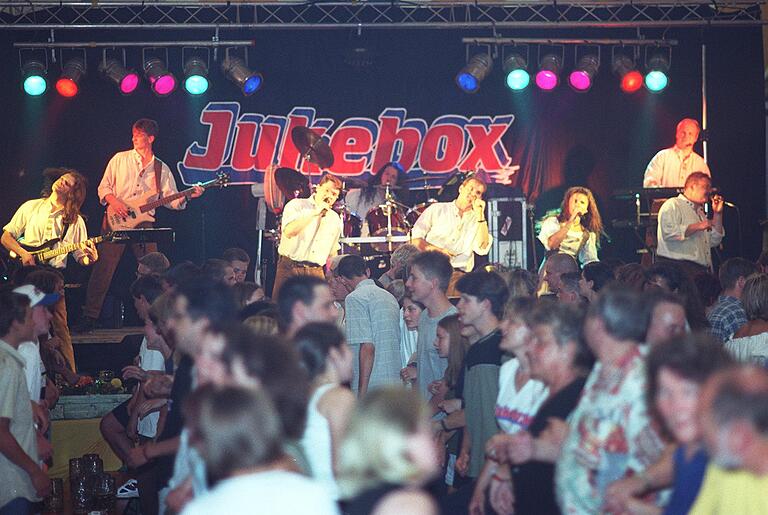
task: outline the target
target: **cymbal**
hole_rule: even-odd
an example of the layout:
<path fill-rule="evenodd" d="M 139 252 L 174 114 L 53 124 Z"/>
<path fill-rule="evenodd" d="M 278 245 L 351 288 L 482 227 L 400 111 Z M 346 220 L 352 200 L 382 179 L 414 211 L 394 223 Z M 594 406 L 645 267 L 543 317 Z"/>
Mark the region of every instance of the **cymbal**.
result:
<path fill-rule="evenodd" d="M 275 170 L 275 181 L 279 189 L 288 199 L 309 197 L 311 193 L 309 183 L 309 179 L 298 171 L 288 168 L 282 167 Z"/>
<path fill-rule="evenodd" d="M 407 179 L 399 181 L 400 184 L 408 184 L 423 183 L 427 183 L 431 181 L 442 180 L 442 177 L 438 176 L 422 176 L 415 178 Z"/>
<path fill-rule="evenodd" d="M 418 186 L 408 187 L 409 191 L 422 191 L 433 190 L 437 190 L 441 189 L 441 186 L 435 185 L 421 185 L 423 186 Z"/>
<path fill-rule="evenodd" d="M 308 127 L 299 126 L 293 128 L 291 132 L 291 137 L 292 141 L 304 158 L 322 168 L 329 168 L 334 163 L 334 158 L 329 145 L 317 134 Z"/>
<path fill-rule="evenodd" d="M 367 187 L 367 182 L 361 179 L 352 177 L 341 176 L 333 174 L 333 175 L 345 184 L 346 189 L 353 188 L 363 188 Z"/>

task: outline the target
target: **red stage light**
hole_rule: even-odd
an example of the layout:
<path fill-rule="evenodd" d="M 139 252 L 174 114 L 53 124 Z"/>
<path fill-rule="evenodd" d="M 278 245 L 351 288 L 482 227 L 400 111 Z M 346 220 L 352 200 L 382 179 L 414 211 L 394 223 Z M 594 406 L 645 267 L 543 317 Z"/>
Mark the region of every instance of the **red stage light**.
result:
<path fill-rule="evenodd" d="M 643 83 L 643 78 L 642 74 L 638 71 L 634 70 L 627 73 L 621 80 L 621 88 L 623 92 L 629 93 L 633 93 L 637 91 L 642 87 Z"/>
<path fill-rule="evenodd" d="M 55 87 L 57 91 L 60 95 L 64 97 L 69 98 L 73 97 L 77 95 L 79 90 L 77 83 L 73 80 L 69 78 L 60 78 L 56 83 Z"/>

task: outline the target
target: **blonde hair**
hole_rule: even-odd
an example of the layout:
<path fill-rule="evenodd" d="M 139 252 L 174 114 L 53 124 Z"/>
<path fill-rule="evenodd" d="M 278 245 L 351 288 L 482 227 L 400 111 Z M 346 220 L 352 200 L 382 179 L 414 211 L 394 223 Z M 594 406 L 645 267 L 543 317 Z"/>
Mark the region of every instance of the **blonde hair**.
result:
<path fill-rule="evenodd" d="M 768 320 L 768 274 L 760 273 L 756 273 L 749 276 L 746 280 L 742 294 L 741 301 L 743 305 L 748 319 L 753 320 L 759 319 Z"/>
<path fill-rule="evenodd" d="M 418 478 L 420 473 L 418 467 L 408 459 L 408 437 L 418 432 L 420 427 L 428 423 L 428 409 L 416 391 L 408 390 L 399 386 L 389 386 L 375 390 L 365 397 L 357 406 L 350 422 L 346 436 L 340 447 L 337 480 L 343 498 L 350 498 L 365 490 L 384 483 L 401 484 Z"/>
<path fill-rule="evenodd" d="M 247 318 L 243 321 L 243 325 L 253 331 L 256 335 L 265 336 L 274 336 L 278 335 L 279 329 L 277 320 L 273 317 L 262 315 L 254 315 Z"/>

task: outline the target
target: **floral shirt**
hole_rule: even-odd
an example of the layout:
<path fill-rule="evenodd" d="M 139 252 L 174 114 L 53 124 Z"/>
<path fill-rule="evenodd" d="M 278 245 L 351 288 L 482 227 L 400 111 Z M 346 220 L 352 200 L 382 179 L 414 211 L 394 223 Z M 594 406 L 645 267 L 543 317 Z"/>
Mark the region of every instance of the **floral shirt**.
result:
<path fill-rule="evenodd" d="M 653 427 L 647 410 L 645 396 L 646 388 L 644 355 L 646 350 L 634 345 L 616 364 L 608 365 L 597 363 L 587 380 L 581 400 L 569 419 L 570 430 L 557 463 L 555 481 L 558 500 L 562 512 L 566 514 L 601 513 L 606 486 L 617 480 L 638 474 L 658 459 L 663 448 L 663 443 Z"/>

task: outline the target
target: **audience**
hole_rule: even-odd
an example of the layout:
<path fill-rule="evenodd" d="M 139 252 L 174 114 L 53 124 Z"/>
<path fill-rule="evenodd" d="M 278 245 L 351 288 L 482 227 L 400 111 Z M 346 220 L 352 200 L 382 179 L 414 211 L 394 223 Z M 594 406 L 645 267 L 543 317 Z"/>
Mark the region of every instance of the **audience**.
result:
<path fill-rule="evenodd" d="M 768 274 L 759 273 L 752 275 L 746 280 L 741 298 L 748 321 L 736 331 L 733 338 L 725 343 L 726 348 L 739 362 L 750 362 L 763 366 L 768 366 Z"/>
<path fill-rule="evenodd" d="M 233 293 L 241 311 L 247 306 L 264 300 L 265 294 L 263 289 L 258 283 L 239 281 L 232 286 Z"/>
<path fill-rule="evenodd" d="M 680 296 L 684 303 L 686 312 L 686 319 L 691 330 L 709 329 L 709 324 L 706 317 L 703 304 L 698 291 L 693 281 L 676 262 L 667 260 L 653 265 L 645 273 L 646 277 L 645 290 L 652 290 L 660 289 L 664 291 L 674 293 Z"/>
<path fill-rule="evenodd" d="M 137 259 L 137 267 L 136 274 L 137 278 L 152 276 L 159 278 L 169 270 L 170 266 L 170 262 L 164 254 L 160 252 L 150 252 Z"/>
<path fill-rule="evenodd" d="M 615 279 L 612 271 L 604 262 L 598 261 L 594 261 L 584 265 L 581 274 L 579 284 L 579 293 L 590 303 L 596 299 L 598 293 L 608 284 Z"/>
<path fill-rule="evenodd" d="M 313 276 L 296 276 L 288 279 L 284 282 L 279 293 L 279 298 L 277 306 L 279 318 L 285 337 L 292 338 L 301 327 L 310 322 L 335 322 L 338 312 L 329 285 L 321 279 Z"/>
<path fill-rule="evenodd" d="M 677 336 L 681 336 L 690 330 L 686 318 L 685 307 L 683 301 L 678 295 L 661 290 L 654 290 L 646 295 L 647 309 L 650 317 L 645 342 L 653 346 Z"/>
<path fill-rule="evenodd" d="M 424 305 L 420 302 L 413 300 L 412 294 L 406 293 L 400 301 L 400 319 L 399 323 L 400 333 L 400 344 L 401 366 L 406 367 L 408 363 L 415 362 L 416 356 L 415 356 L 418 337 L 418 327 L 421 314 L 424 309 Z"/>
<path fill-rule="evenodd" d="M 580 305 L 585 301 L 580 292 L 581 273 L 577 272 L 568 272 L 570 273 L 565 273 L 560 276 L 560 287 L 557 292 L 557 299 L 561 302 L 568 304 Z"/>
<path fill-rule="evenodd" d="M 747 278 L 758 270 L 752 262 L 742 258 L 731 258 L 722 263 L 719 270 L 719 281 L 723 291 L 707 317 L 711 327 L 711 332 L 723 342 L 729 340 L 737 330 L 747 323 L 747 316 L 741 301 L 742 295 Z"/>
<path fill-rule="evenodd" d="M 204 277 L 214 281 L 222 283 L 228 286 L 233 286 L 235 283 L 235 274 L 234 269 L 230 263 L 224 260 L 212 258 L 207 260 L 206 260 L 201 269 L 201 272 Z"/>
<path fill-rule="evenodd" d="M 250 260 L 250 256 L 242 248 L 233 247 L 225 250 L 221 258 L 228 263 L 232 267 L 234 274 L 234 283 L 244 283 L 246 277 Z"/>
<path fill-rule="evenodd" d="M 543 284 L 539 291 L 540 294 L 551 294 L 556 295 L 561 287 L 561 275 L 568 273 L 578 273 L 579 269 L 579 265 L 574 257 L 568 254 L 562 253 L 555 253 L 547 257 L 544 265 L 543 274 Z"/>

